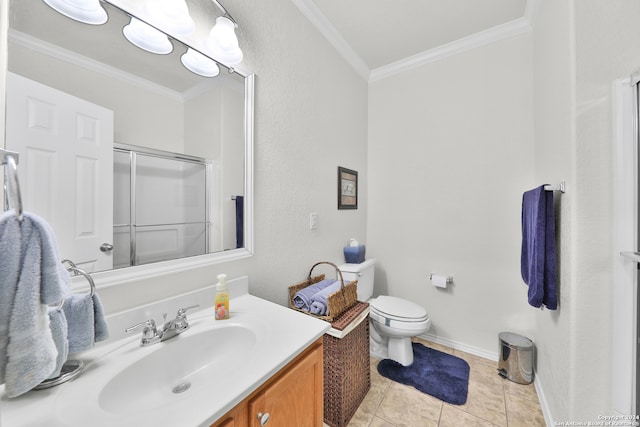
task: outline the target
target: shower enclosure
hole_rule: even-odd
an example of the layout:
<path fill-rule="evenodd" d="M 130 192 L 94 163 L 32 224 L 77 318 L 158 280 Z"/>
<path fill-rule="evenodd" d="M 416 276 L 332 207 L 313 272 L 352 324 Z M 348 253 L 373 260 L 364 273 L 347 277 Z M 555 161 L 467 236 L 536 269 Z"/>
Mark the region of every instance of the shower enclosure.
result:
<path fill-rule="evenodd" d="M 114 150 L 114 240 L 113 259 L 114 269 L 209 253 L 210 210 L 209 195 L 211 166 L 206 159 L 128 145 L 116 144 Z"/>

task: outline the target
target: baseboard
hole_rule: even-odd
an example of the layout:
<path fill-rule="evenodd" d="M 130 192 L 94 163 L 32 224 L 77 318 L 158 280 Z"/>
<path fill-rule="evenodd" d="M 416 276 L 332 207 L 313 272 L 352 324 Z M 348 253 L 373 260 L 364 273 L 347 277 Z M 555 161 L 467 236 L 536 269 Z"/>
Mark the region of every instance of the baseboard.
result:
<path fill-rule="evenodd" d="M 432 342 L 442 345 L 474 355 L 490 360 L 498 362 L 498 352 L 489 352 L 484 349 L 472 346 L 462 343 L 444 338 L 429 334 L 430 333 L 426 333 L 419 335 L 419 337 Z"/>
<path fill-rule="evenodd" d="M 537 374 L 534 377 L 534 383 L 536 391 L 543 414 L 545 420 L 546 426 L 553 426 L 557 425 L 553 420 L 551 416 L 551 412 L 544 392 L 544 388 Z"/>

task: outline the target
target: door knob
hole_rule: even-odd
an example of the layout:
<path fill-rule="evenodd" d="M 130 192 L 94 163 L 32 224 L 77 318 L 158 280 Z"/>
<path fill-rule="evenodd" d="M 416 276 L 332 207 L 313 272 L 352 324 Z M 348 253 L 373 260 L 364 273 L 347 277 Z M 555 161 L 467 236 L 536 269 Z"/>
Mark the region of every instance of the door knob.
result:
<path fill-rule="evenodd" d="M 108 243 L 104 243 L 100 246 L 100 250 L 105 253 L 110 252 L 113 250 L 113 245 Z"/>

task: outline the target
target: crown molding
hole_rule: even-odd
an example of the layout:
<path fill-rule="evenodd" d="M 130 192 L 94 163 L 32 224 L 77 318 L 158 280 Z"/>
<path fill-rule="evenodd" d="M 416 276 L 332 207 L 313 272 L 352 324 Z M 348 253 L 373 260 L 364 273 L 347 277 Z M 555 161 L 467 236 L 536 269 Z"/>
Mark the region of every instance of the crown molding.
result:
<path fill-rule="evenodd" d="M 528 21 L 524 18 L 520 18 L 501 25 L 488 29 L 449 43 L 372 70 L 369 79 L 369 83 L 374 82 L 438 60 L 499 41 L 514 36 L 531 31 L 531 27 Z"/>
<path fill-rule="evenodd" d="M 334 47 L 353 68 L 358 74 L 366 80 L 369 80 L 370 71 L 369 67 L 340 34 L 316 5 L 313 0 L 291 0 L 299 9 L 311 22 L 317 29 Z"/>
<path fill-rule="evenodd" d="M 527 0 L 523 17 L 432 49 L 392 63 L 370 70 L 362 59 L 339 33 L 317 6 L 313 0 L 291 0 L 316 28 L 338 51 L 349 64 L 366 80 L 371 83 L 411 69 L 432 62 L 504 39 L 531 31 L 532 27 L 531 23 L 535 17 L 539 0 Z"/>
<path fill-rule="evenodd" d="M 34 37 L 21 32 L 9 29 L 9 41 L 16 44 L 34 51 L 48 56 L 83 68 L 106 76 L 115 78 L 138 87 L 144 88 L 154 93 L 176 100 L 183 101 L 183 94 L 129 73 L 123 71 L 119 69 L 89 58 Z"/>

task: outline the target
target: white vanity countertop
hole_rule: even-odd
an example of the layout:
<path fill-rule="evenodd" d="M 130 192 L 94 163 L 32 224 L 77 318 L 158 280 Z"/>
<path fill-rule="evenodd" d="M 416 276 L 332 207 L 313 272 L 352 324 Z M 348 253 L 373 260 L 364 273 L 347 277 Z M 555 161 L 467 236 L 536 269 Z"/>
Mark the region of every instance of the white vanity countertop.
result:
<path fill-rule="evenodd" d="M 268 301 L 246 294 L 230 299 L 231 318 L 227 320 L 212 323 L 213 311 L 212 307 L 187 316 L 192 327 L 175 338 L 143 348 L 138 345 L 141 333 L 98 346 L 75 357 L 85 362 L 84 372 L 74 380 L 50 389 L 31 391 L 17 398 L 8 399 L 4 393 L 4 386 L 0 386 L 0 423 L 1 427 L 82 426 L 133 426 L 137 427 L 150 426 L 208 426 L 244 399 L 327 331 L 330 324 Z M 206 381 L 194 381 L 192 388 L 180 394 L 173 394 L 169 391 L 159 398 L 168 403 L 157 406 L 151 397 L 144 397 L 135 409 L 111 410 L 103 404 L 102 392 L 115 375 L 170 343 L 200 333 L 213 324 L 220 325 L 224 321 L 225 325 L 255 328 L 258 337 L 254 348 L 242 353 L 241 360 L 210 367 L 198 375 Z M 158 382 L 162 384 L 163 370 L 172 368 L 153 366 L 151 370 L 154 380 L 157 371 Z M 223 353 L 225 345 L 233 345 L 232 340 L 218 344 Z M 178 354 L 171 359 L 177 366 L 182 362 Z M 135 366 L 138 371 L 143 366 L 150 358 Z M 140 397 L 134 396 L 132 402 Z"/>

